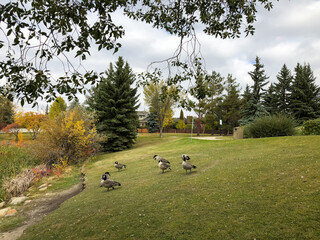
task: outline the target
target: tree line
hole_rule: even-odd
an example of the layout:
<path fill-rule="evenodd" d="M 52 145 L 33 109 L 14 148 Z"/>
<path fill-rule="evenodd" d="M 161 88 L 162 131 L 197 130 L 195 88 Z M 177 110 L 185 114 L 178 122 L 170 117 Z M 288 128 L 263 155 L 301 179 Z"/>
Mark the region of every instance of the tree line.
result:
<path fill-rule="evenodd" d="M 277 114 L 284 114 L 289 117 L 294 118 L 300 125 L 303 121 L 320 118 L 320 89 L 315 82 L 316 78 L 313 73 L 310 64 L 303 64 L 297 63 L 293 74 L 284 63 L 276 77 L 277 80 L 269 84 L 269 76 L 267 76 L 260 58 L 256 57 L 254 65 L 254 70 L 248 73 L 253 81 L 251 86 L 247 85 L 242 95 L 239 82 L 229 73 L 226 78 L 214 70 L 211 74 L 206 73 L 199 64 L 194 77 L 194 85 L 191 87 L 189 95 L 180 94 L 180 105 L 189 110 L 193 110 L 196 114 L 195 123 L 196 130 L 198 135 L 200 134 L 200 129 L 204 128 L 213 130 L 217 129 L 222 122 L 222 128 L 229 133 L 237 126 L 248 124 L 258 117 Z M 177 102 L 171 94 L 173 89 L 164 86 L 164 81 L 153 85 L 149 85 L 144 88 L 145 101 L 148 105 L 151 113 L 150 118 L 153 118 L 162 111 L 161 115 L 163 119 L 170 116 L 170 112 Z M 158 121 L 158 126 L 155 128 L 155 120 L 149 121 L 149 128 L 152 131 L 158 128 L 161 135 L 164 120 Z M 159 105 L 161 94 L 166 99 L 163 103 L 168 102 L 162 108 Z M 173 127 L 181 128 L 181 122 Z"/>
<path fill-rule="evenodd" d="M 181 129 L 186 127 L 182 109 L 177 125 L 173 120 L 173 108 L 179 104 L 185 109 L 192 110 L 196 113 L 195 122 L 196 131 L 200 135 L 200 129 L 215 130 L 220 126 L 222 119 L 222 128 L 229 133 L 238 125 L 245 125 L 262 116 L 283 113 L 301 123 L 306 120 L 320 118 L 320 88 L 316 85 L 314 76 L 310 64 L 296 64 L 293 75 L 284 63 L 277 76 L 277 81 L 272 83 L 267 87 L 269 78 L 266 74 L 260 58 L 256 57 L 254 65 L 254 70 L 248 73 L 253 81 L 252 87 L 248 85 L 242 94 L 236 79 L 230 74 L 225 77 L 213 70 L 209 75 L 199 64 L 194 77 L 194 84 L 190 89 L 189 96 L 182 92 L 177 92 L 174 85 L 168 86 L 163 80 L 144 86 L 144 100 L 149 107 L 149 118 L 148 125 L 150 129 L 159 130 L 161 138 L 164 126 L 174 126 Z M 89 122 L 94 122 L 97 132 L 104 137 L 99 140 L 103 151 L 120 151 L 131 147 L 136 141 L 139 124 L 137 110 L 139 106 L 137 88 L 134 84 L 137 79 L 128 63 L 120 56 L 115 65 L 111 64 L 98 84 L 91 89 L 83 108 L 92 115 Z M 19 113 L 15 118 L 20 125 L 24 125 L 31 129 L 34 139 L 38 134 L 42 119 L 36 114 L 25 114 L 19 117 Z M 13 122 L 12 102 L 1 96 L 0 113 L 0 122 L 4 126 Z M 50 107 L 48 114 L 50 119 L 56 119 L 57 113 L 63 112 L 66 107 L 62 98 L 58 98 Z M 92 129 L 88 124 L 87 130 Z"/>

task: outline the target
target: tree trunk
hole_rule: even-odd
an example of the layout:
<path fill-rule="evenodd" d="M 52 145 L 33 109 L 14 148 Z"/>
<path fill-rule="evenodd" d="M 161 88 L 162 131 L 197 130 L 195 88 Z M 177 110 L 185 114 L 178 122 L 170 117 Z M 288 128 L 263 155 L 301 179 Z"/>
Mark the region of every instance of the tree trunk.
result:
<path fill-rule="evenodd" d="M 196 126 L 197 124 L 197 136 L 200 136 L 201 126 L 201 121 L 199 117 L 197 120 Z"/>

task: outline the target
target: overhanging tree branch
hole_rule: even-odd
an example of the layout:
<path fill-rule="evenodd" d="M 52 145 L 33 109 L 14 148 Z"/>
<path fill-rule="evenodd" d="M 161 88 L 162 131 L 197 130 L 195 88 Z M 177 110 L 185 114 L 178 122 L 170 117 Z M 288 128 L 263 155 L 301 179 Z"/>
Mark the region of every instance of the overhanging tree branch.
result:
<path fill-rule="evenodd" d="M 118 10 L 131 19 L 139 20 L 158 28 L 163 29 L 170 34 L 180 37 L 180 44 L 173 57 L 163 60 L 168 63 L 168 68 L 175 67 L 182 67 L 182 71 L 192 66 L 194 60 L 200 56 L 196 46 L 200 46 L 196 36 L 195 26 L 201 24 L 205 33 L 216 37 L 227 38 L 240 37 L 241 26 L 245 24 L 243 32 L 247 35 L 255 33 L 253 24 L 256 20 L 256 6 L 260 4 L 269 10 L 274 6 L 271 0 L 247 0 L 243 1 L 215 0 L 208 1 L 198 0 L 159 1 L 147 0 L 131 0 L 127 1 L 119 0 L 110 1 L 98 0 L 93 1 L 89 0 L 78 1 L 74 0 L 41 0 L 37 1 L 27 0 L 8 0 L 0 4 L 0 19 L 1 37 L 6 41 L 0 40 L 0 49 L 5 49 L 6 55 L 0 59 L 0 93 L 5 94 L 9 99 L 18 98 L 22 104 L 26 101 L 35 103 L 38 98 L 49 101 L 55 99 L 56 93 L 65 94 L 71 99 L 76 93 L 85 91 L 85 84 L 96 84 L 99 75 L 92 70 L 78 71 L 83 68 L 82 63 L 90 54 L 91 45 L 96 44 L 99 50 L 103 49 L 116 52 L 122 45 L 117 41 L 124 36 L 124 27 L 114 24 L 111 14 Z M 52 76 L 50 63 L 57 59 L 62 63 L 63 75 L 56 79 Z M 80 58 L 78 67 L 74 66 L 71 57 L 76 57 Z M 171 83 L 183 81 L 183 78 L 169 77 Z M 181 60 L 182 54 L 186 54 L 190 60 Z M 91 22 L 91 15 L 96 19 Z"/>

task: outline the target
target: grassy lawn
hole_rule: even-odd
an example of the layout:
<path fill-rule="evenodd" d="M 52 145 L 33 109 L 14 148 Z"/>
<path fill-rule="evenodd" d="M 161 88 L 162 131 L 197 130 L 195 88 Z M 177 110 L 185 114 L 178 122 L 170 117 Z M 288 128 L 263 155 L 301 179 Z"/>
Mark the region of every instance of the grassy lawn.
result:
<path fill-rule="evenodd" d="M 21 239 L 225 239 L 320 239 L 320 181 L 319 177 L 320 167 L 320 136 L 301 136 L 257 139 L 208 141 L 195 139 L 191 142 L 187 135 L 166 135 L 162 140 L 155 135 L 140 135 L 137 144 L 133 149 L 121 152 L 99 155 L 96 160 L 86 164 L 87 189 L 83 192 L 62 204 L 60 208 L 50 214 L 42 221 L 27 230 Z M 112 179 L 120 182 L 122 186 L 110 191 L 99 187 L 101 174 L 109 170 Z M 191 162 L 198 167 L 192 174 L 186 175 L 181 165 L 181 156 L 184 152 L 191 157 Z M 156 163 L 152 158 L 155 154 L 167 158 L 171 163 L 172 170 L 162 174 Z M 128 168 L 119 172 L 112 165 L 116 161 L 126 164 Z"/>

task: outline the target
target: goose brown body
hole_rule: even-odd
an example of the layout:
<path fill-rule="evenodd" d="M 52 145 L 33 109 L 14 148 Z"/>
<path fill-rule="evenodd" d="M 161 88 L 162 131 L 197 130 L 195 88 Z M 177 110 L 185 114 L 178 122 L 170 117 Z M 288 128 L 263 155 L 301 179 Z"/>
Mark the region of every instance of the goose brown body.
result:
<path fill-rule="evenodd" d="M 183 160 L 182 165 L 182 166 L 186 171 L 186 175 L 187 173 L 187 169 L 188 171 L 189 169 L 191 174 L 191 170 L 197 168 L 196 167 L 196 166 L 191 164 L 190 162 L 186 162 L 186 160 Z"/>
<path fill-rule="evenodd" d="M 170 165 L 166 163 L 161 160 L 159 160 L 158 163 L 159 168 L 163 171 L 162 172 L 163 174 L 166 169 L 170 169 L 171 171 Z"/>
<path fill-rule="evenodd" d="M 100 187 L 104 187 L 108 189 L 109 191 L 109 187 L 110 188 L 114 189 L 115 186 L 121 186 L 121 185 L 120 183 L 115 181 L 111 179 L 108 179 L 102 182 L 101 183 Z"/>
<path fill-rule="evenodd" d="M 124 168 L 126 168 L 126 165 L 122 164 L 121 164 L 116 161 L 114 165 L 116 169 L 117 167 L 118 171 L 119 171 Z"/>

